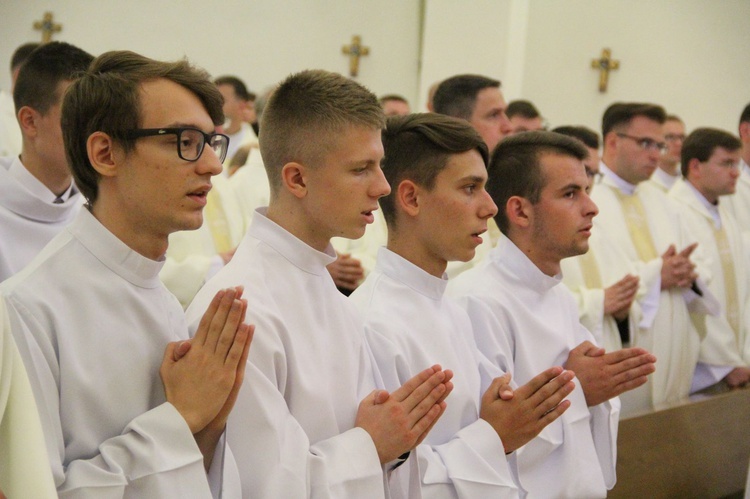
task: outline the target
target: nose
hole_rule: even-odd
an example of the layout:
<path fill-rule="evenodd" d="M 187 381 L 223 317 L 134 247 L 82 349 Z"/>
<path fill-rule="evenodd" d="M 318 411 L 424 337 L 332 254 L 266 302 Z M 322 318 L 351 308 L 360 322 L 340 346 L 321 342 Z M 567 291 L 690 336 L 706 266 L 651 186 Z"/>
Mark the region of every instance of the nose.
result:
<path fill-rule="evenodd" d="M 218 175 L 222 172 L 223 168 L 222 164 L 219 160 L 219 158 L 213 148 L 206 144 L 199 158 L 196 162 L 196 170 L 201 174 L 208 173 L 212 176 Z"/>
<path fill-rule="evenodd" d="M 585 197 L 585 216 L 595 217 L 599 212 L 598 206 L 596 204 L 591 198 L 588 193 L 584 193 Z"/>
<path fill-rule="evenodd" d="M 377 166 L 370 188 L 370 195 L 375 198 L 379 198 L 387 195 L 391 192 L 391 188 L 386 179 L 383 172 L 381 167 Z"/>
<path fill-rule="evenodd" d="M 483 191 L 484 196 L 483 202 L 481 206 L 480 218 L 487 219 L 495 216 L 498 212 L 498 208 L 487 191 Z"/>
<path fill-rule="evenodd" d="M 509 135 L 513 132 L 513 127 L 508 117 L 504 111 L 501 116 L 500 123 L 500 130 L 503 138 Z"/>

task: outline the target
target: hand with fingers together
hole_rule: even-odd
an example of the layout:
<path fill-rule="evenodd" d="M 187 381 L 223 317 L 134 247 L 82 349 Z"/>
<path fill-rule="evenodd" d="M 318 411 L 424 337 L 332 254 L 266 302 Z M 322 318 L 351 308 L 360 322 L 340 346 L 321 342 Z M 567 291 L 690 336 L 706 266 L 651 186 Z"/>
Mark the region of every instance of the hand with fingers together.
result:
<path fill-rule="evenodd" d="M 392 461 L 421 443 L 447 407 L 445 400 L 453 388 L 451 381 L 452 372 L 436 365 L 419 373 L 390 394 L 384 390 L 375 390 L 359 404 L 355 424 L 369 433 L 375 445 L 382 465 Z"/>
<path fill-rule="evenodd" d="M 573 381 L 574 374 L 559 367 L 553 367 L 541 373 L 524 385 L 509 393 L 510 374 L 495 378 L 481 399 L 480 417 L 493 427 L 501 439 L 506 453 L 512 452 L 524 445 L 539 434 L 544 428 L 562 415 L 570 406 L 570 401 L 565 399 L 575 388 Z"/>
<path fill-rule="evenodd" d="M 607 353 L 601 348 L 588 341 L 585 341 L 570 351 L 565 367 L 574 372 L 583 390 L 588 406 L 595 406 L 623 393 L 638 387 L 646 383 L 648 375 L 652 374 L 655 370 L 656 357 L 644 349 L 640 348 L 628 348 Z"/>
<path fill-rule="evenodd" d="M 247 304 L 241 297 L 242 288 L 221 290 L 217 293 L 203 317 L 193 339 L 187 342 L 174 342 L 167 345 L 160 370 L 160 374 L 167 399 L 183 417 L 194 435 L 208 470 L 217 443 L 223 431 L 243 380 L 245 367 L 254 328 L 243 323 Z"/>

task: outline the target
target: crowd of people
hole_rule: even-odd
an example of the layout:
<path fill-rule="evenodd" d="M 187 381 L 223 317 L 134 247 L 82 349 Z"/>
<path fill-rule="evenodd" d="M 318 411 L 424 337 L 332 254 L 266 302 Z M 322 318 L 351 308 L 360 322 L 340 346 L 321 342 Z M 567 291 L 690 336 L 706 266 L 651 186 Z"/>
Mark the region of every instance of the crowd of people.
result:
<path fill-rule="evenodd" d="M 470 74 L 453 76 L 435 84 L 425 113 L 413 113 L 407 99 L 393 93 L 379 98 L 354 80 L 321 69 L 294 73 L 258 97 L 235 75 L 213 78 L 187 61 L 160 62 L 129 51 L 109 51 L 96 57 L 64 41 L 20 46 L 12 59 L 13 96 L 0 95 L 0 466 L 0 496 L 17 497 L 460 497 L 603 498 L 616 482 L 618 419 L 664 408 L 693 394 L 743 387 L 750 381 L 750 260 L 750 104 L 741 114 L 738 134 L 700 126 L 688 134 L 681 119 L 653 103 L 615 102 L 604 111 L 601 133 L 573 124 L 550 129 L 539 110 L 528 99 L 506 103 L 498 79 Z"/>

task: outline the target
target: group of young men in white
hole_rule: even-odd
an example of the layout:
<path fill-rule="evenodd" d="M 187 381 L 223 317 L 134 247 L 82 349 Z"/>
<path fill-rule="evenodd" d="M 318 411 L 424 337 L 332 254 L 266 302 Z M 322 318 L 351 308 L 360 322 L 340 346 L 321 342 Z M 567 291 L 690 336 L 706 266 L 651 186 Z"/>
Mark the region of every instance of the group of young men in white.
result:
<path fill-rule="evenodd" d="M 666 196 L 648 181 L 665 151 L 665 114 L 659 106 L 615 103 L 604 114 L 602 162 L 579 127 L 566 134 L 535 130 L 512 136 L 499 81 L 475 75 L 458 75 L 437 86 L 433 112 L 386 119 L 377 97 L 359 84 L 335 73 L 313 70 L 290 75 L 276 87 L 263 112 L 258 146 L 230 179 L 221 174 L 231 141 L 222 131 L 232 94 L 187 62 L 162 63 L 125 50 L 94 57 L 66 43 L 53 42 L 34 49 L 20 68 L 14 90 L 15 114 L 23 136 L 21 153 L 0 160 L 0 380 L 0 489 L 12 497 L 604 497 L 615 483 L 617 425 L 622 408 L 633 412 L 656 407 L 719 381 L 738 387 L 750 379 L 745 352 L 747 284 L 745 236 L 719 196 L 735 192 L 743 145 L 728 132 L 699 128 L 683 141 L 681 179 Z M 246 218 L 241 214 L 251 192 L 268 198 Z M 462 263 L 458 278 L 447 280 L 450 261 Z M 372 268 L 352 252 L 375 252 Z M 750 110 L 740 133 L 750 143 Z M 359 248 L 341 242 L 361 238 L 373 223 Z M 336 286 L 355 290 L 347 298 Z"/>

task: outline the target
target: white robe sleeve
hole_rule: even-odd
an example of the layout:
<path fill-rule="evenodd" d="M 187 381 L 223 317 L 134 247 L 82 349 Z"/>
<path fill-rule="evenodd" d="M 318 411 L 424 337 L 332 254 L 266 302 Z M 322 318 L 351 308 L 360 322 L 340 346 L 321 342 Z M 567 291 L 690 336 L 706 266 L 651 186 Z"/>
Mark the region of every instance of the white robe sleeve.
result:
<path fill-rule="evenodd" d="M 59 414 L 59 399 L 60 395 L 59 374 L 55 348 L 46 332 L 36 327 L 34 317 L 24 317 L 22 304 L 8 302 L 8 310 L 12 329 L 29 372 L 30 381 L 38 404 L 54 480 L 59 496 L 66 498 L 179 497 L 212 497 L 203 464 L 203 457 L 186 422 L 171 404 L 165 403 L 136 417 L 123 429 L 121 434 L 108 439 L 98 445 L 98 453 L 84 459 L 66 460 L 66 446 Z"/>

